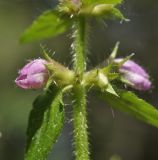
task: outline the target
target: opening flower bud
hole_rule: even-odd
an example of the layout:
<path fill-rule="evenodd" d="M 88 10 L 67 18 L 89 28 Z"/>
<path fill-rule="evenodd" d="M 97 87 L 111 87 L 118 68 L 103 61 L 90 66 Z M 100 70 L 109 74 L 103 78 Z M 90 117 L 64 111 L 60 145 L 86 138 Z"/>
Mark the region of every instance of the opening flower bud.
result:
<path fill-rule="evenodd" d="M 49 76 L 48 73 L 47 68 L 46 70 L 45 64 L 48 62 L 43 59 L 39 59 L 41 58 L 37 59 L 36 59 L 32 61 L 27 64 L 18 72 L 19 74 L 19 75 L 16 79 L 15 81 L 16 85 L 24 89 L 37 89 L 41 88 L 45 85 L 47 81 Z"/>
<path fill-rule="evenodd" d="M 149 76 L 147 72 L 139 65 L 133 61 L 132 60 L 128 60 L 124 63 L 123 63 L 119 69 L 119 71 L 122 75 L 122 81 L 123 81 L 135 89 L 139 90 L 143 90 L 145 91 L 151 89 L 151 81 L 149 80 Z M 124 60 L 121 58 L 119 58 L 114 60 L 116 61 L 114 62 L 118 63 Z"/>

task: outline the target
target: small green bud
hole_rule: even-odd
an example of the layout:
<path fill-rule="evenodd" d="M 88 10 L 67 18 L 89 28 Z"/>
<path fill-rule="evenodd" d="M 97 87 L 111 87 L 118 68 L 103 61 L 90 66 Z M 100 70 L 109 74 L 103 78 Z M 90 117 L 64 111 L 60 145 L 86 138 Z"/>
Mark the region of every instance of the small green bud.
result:
<path fill-rule="evenodd" d="M 84 85 L 89 87 L 94 86 L 99 87 L 105 89 L 108 85 L 109 81 L 108 83 L 108 79 L 107 77 L 101 70 L 95 69 L 96 70 L 92 70 L 84 74 L 83 78 L 83 82 L 82 82 Z"/>
<path fill-rule="evenodd" d="M 92 15 L 99 16 L 105 14 L 107 12 L 111 11 L 113 9 L 114 5 L 112 4 L 99 4 L 95 6 L 92 11 Z"/>
<path fill-rule="evenodd" d="M 96 70 L 92 70 L 88 72 L 86 72 L 83 76 L 83 81 L 82 82 L 84 86 L 89 86 L 90 87 L 96 84 L 98 72 L 98 70 L 94 69 Z"/>
<path fill-rule="evenodd" d="M 81 8 L 80 12 L 78 13 L 82 15 L 95 16 L 101 16 L 105 14 L 110 12 L 114 7 L 114 5 L 112 4 L 98 4 L 96 5 L 92 5 Z"/>

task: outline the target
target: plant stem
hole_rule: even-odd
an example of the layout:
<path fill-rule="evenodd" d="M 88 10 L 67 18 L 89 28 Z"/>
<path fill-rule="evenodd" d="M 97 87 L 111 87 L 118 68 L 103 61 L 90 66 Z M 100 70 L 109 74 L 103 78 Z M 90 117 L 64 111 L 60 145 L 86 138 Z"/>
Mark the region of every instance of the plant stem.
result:
<path fill-rule="evenodd" d="M 82 80 L 83 73 L 86 67 L 85 57 L 86 45 L 86 37 L 85 32 L 86 34 L 86 27 L 85 20 L 82 16 L 76 23 L 75 25 L 76 29 L 75 32 L 74 51 L 74 69 L 76 73 L 77 76 L 78 74 L 78 79 L 76 80 L 76 84 L 74 85 L 73 92 L 74 103 L 73 106 L 73 116 L 74 134 L 75 152 L 76 160 L 89 160 L 89 155 L 88 138 L 87 127 L 87 123 L 86 114 L 87 116 L 86 109 L 86 91 L 84 86 L 80 83 Z"/>
<path fill-rule="evenodd" d="M 86 68 L 85 53 L 86 55 L 86 30 L 87 32 L 86 27 L 85 19 L 84 17 L 80 17 L 76 22 L 75 24 L 75 28 L 74 37 L 75 37 L 74 42 L 74 69 L 78 75 L 82 76 L 84 71 Z"/>
<path fill-rule="evenodd" d="M 81 86 L 79 85 L 74 88 L 74 96 L 75 100 L 73 108 L 73 116 L 74 134 L 75 148 L 75 152 L 76 160 L 89 160 L 89 153 L 88 142 L 87 127 L 86 110 L 86 100 L 85 89 Z"/>

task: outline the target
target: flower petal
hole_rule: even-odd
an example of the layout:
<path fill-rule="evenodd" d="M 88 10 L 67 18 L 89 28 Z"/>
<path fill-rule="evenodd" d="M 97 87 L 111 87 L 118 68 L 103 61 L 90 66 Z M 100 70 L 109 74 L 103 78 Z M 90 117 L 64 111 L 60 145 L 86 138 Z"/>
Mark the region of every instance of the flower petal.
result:
<path fill-rule="evenodd" d="M 149 76 L 147 72 L 139 65 L 133 61 L 131 60 L 129 60 L 124 63 L 123 64 L 120 69 L 121 70 L 130 71 L 141 75 L 147 78 L 149 78 Z M 119 62 L 118 63 L 122 61 L 124 59 L 120 58 L 115 59 L 115 62 Z"/>
<path fill-rule="evenodd" d="M 46 73 L 39 73 L 32 75 L 28 75 L 27 79 L 29 86 L 28 84 L 28 88 L 33 89 L 38 89 L 43 87 L 48 79 L 48 74 Z"/>
<path fill-rule="evenodd" d="M 28 74 L 26 75 L 30 74 L 34 74 L 42 72 L 46 72 L 46 68 L 44 64 L 46 64 L 46 61 L 42 59 L 36 59 L 32 61 L 23 67 L 19 72 L 19 74 L 25 74 L 23 75 Z"/>
<path fill-rule="evenodd" d="M 123 74 L 124 78 L 128 80 L 132 85 L 130 86 L 138 90 L 141 90 L 145 91 L 151 89 L 151 83 L 149 79 L 142 76 L 136 73 L 130 72 L 125 72 L 127 73 Z"/>

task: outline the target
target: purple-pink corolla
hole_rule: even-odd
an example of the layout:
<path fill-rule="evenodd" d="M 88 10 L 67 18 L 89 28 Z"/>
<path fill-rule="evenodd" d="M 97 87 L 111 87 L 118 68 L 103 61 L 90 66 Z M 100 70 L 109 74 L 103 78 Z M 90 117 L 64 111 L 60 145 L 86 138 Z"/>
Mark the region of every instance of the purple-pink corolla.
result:
<path fill-rule="evenodd" d="M 37 89 L 41 88 L 45 85 L 47 81 L 49 76 L 48 73 L 48 72 L 45 65 L 47 62 L 46 60 L 42 59 L 38 58 L 40 59 L 36 59 L 31 61 L 27 64 L 20 70 L 18 71 L 19 75 L 16 79 L 15 81 L 16 85 L 24 89 Z"/>
<path fill-rule="evenodd" d="M 122 78 L 126 81 L 128 82 L 126 83 L 135 89 L 145 91 L 151 89 L 151 82 L 149 78 L 149 74 L 139 65 L 133 61 L 131 60 L 127 60 L 127 61 L 123 63 L 119 69 L 119 71 L 122 75 Z M 118 63 L 122 61 L 124 59 L 120 58 L 119 58 L 114 60 L 116 61 L 114 62 Z"/>

